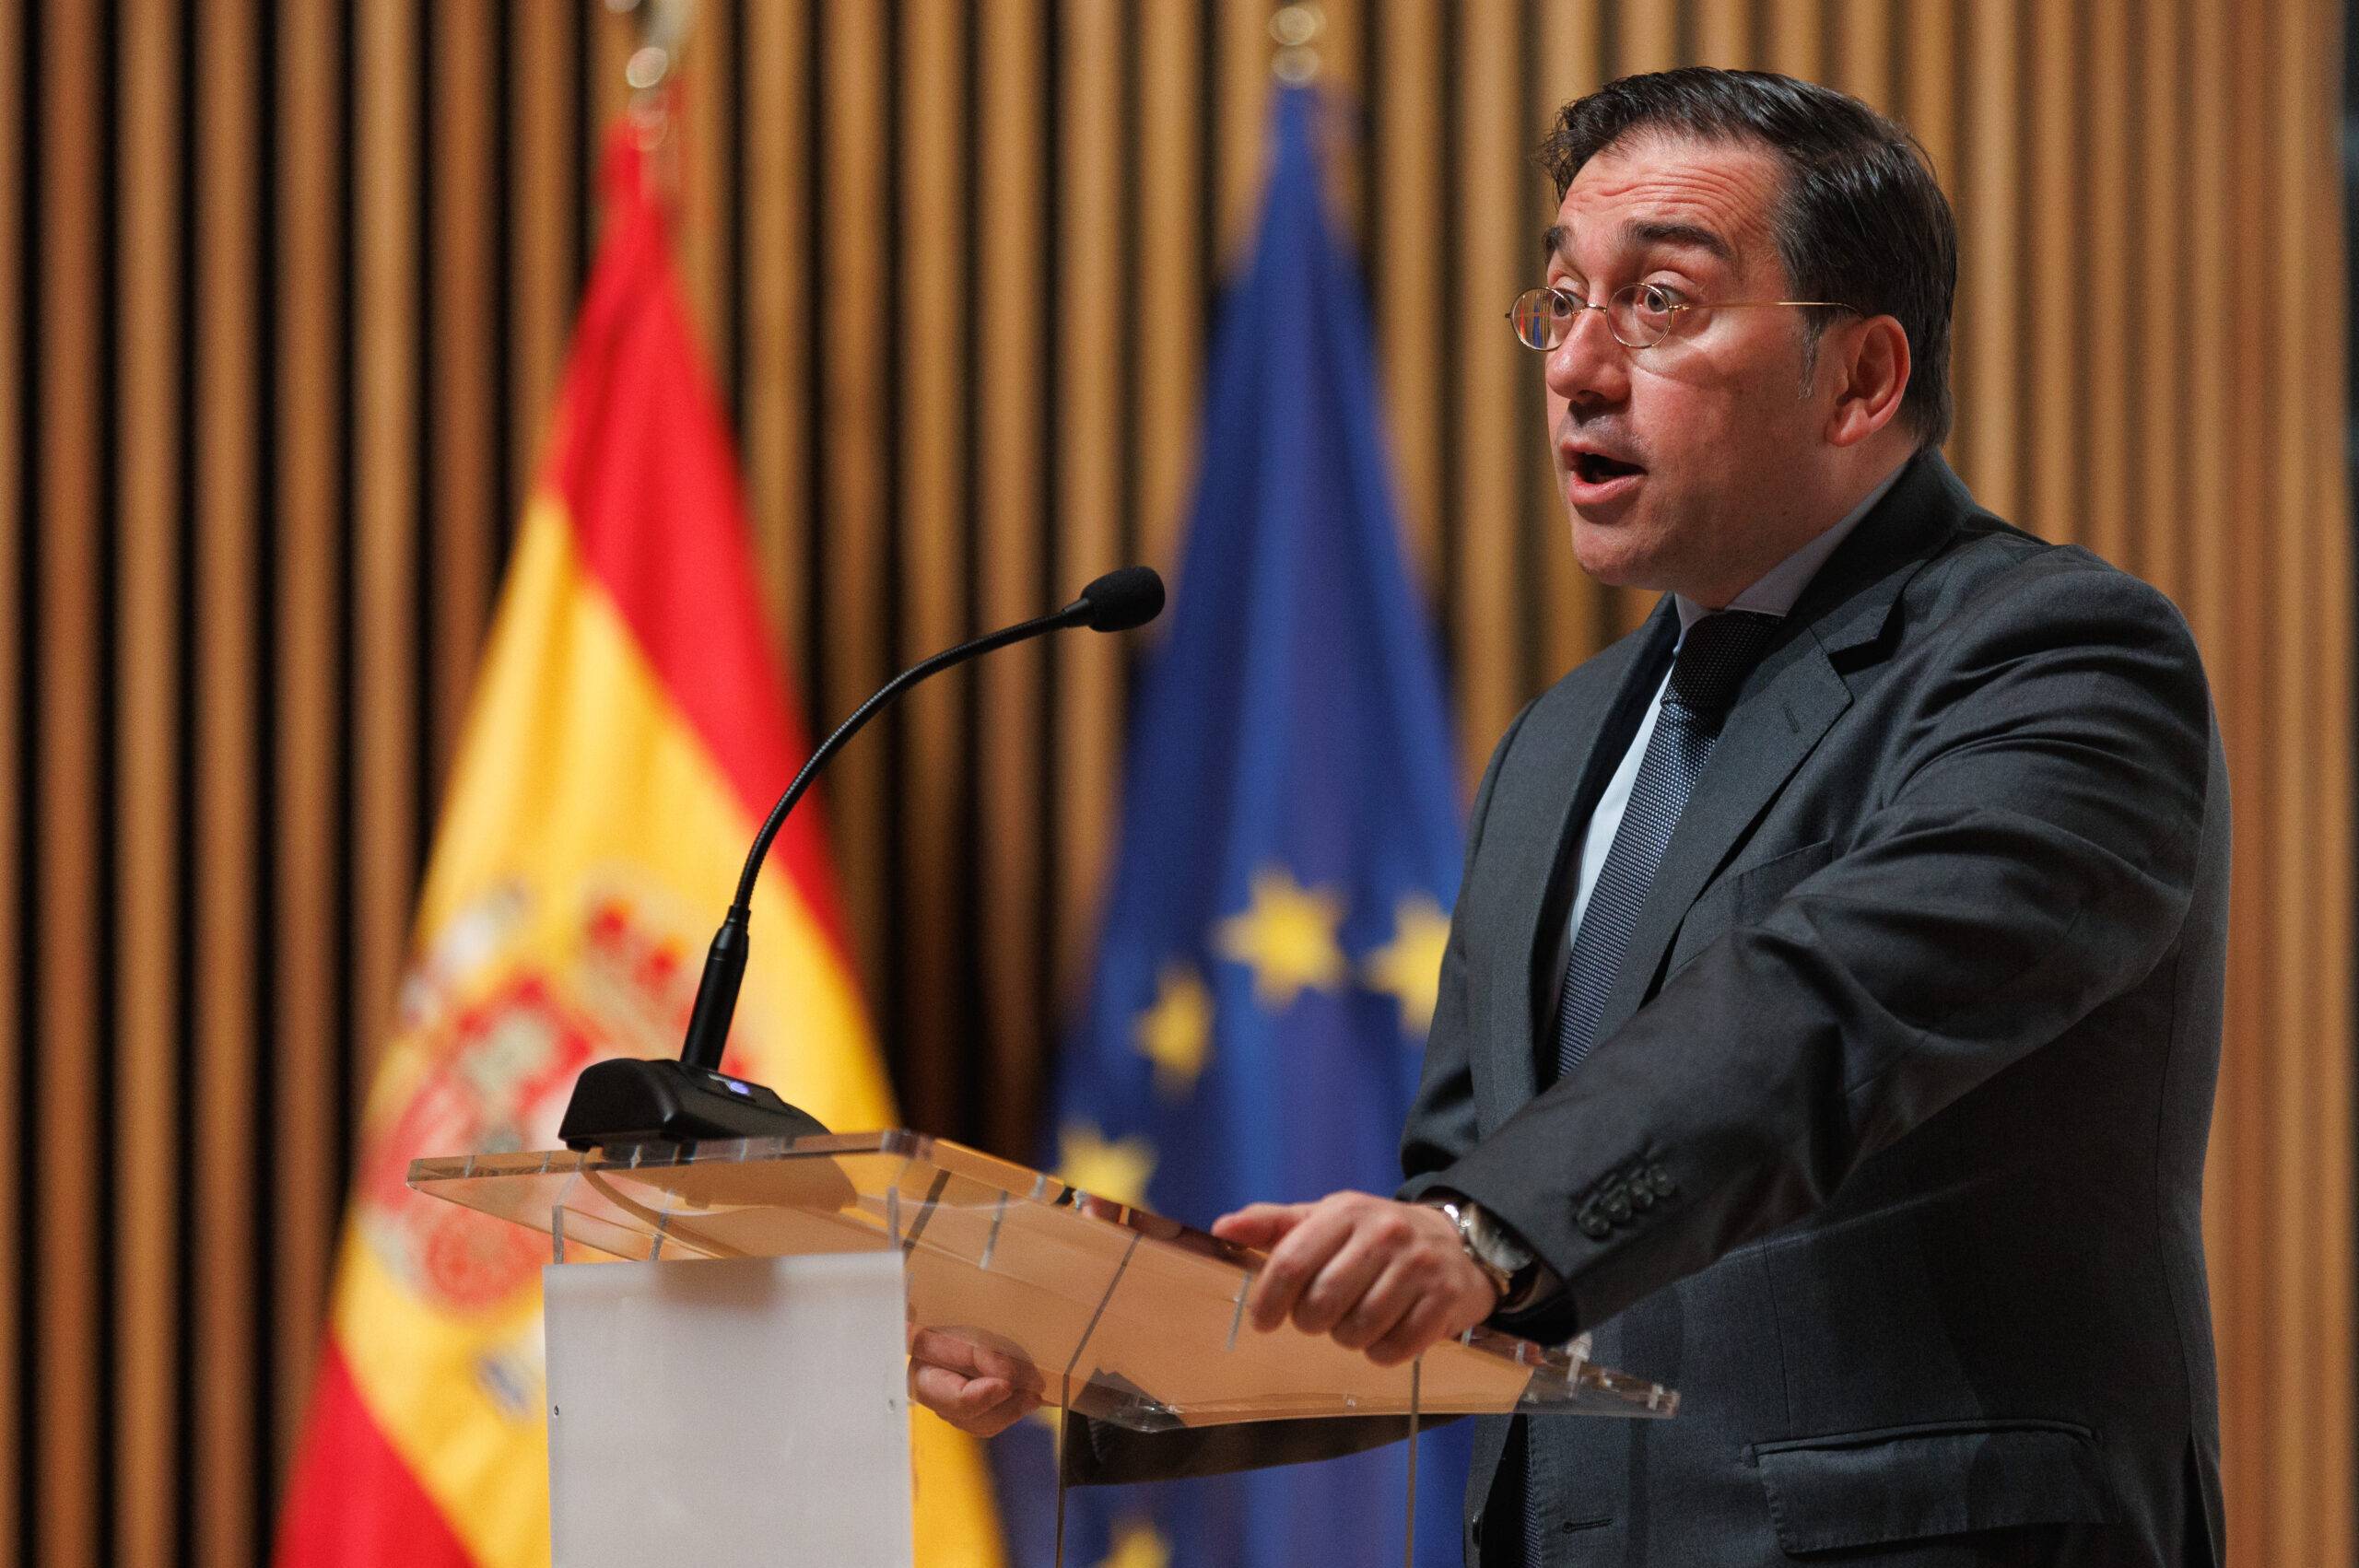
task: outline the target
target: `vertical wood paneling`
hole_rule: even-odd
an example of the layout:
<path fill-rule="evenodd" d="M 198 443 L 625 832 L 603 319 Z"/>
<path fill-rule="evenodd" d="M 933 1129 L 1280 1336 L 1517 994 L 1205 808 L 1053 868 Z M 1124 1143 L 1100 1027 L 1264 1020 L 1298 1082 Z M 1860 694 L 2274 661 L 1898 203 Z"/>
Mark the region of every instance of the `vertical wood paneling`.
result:
<path fill-rule="evenodd" d="M 1752 37 L 1753 0 L 1696 0 L 1692 9 L 1696 37 L 1696 53 L 1692 63 L 1728 68 L 1745 68 L 1755 65 Z"/>
<path fill-rule="evenodd" d="M 0 1127 L 90 1142 L 88 1081 L 56 1065 L 97 1040 L 121 1089 L 88 1210 L 30 1155 L 0 1162 L 0 1210 L 24 1223 L 0 1315 L 0 1558 L 252 1562 L 310 1378 L 358 1092 L 387 1015 L 435 800 L 548 412 L 597 217 L 596 159 L 637 22 L 591 0 L 411 8 L 277 0 L 39 0 L 18 29 L 40 64 L 1 82 L 0 231 L 0 599 L 17 622 L 0 646 L 0 804 L 18 828 L 0 849 Z M 1362 245 L 1410 555 L 1440 613 L 1470 777 L 1513 708 L 1649 607 L 1579 574 L 1546 463 L 1536 361 L 1509 343 L 1497 315 L 1532 277 L 1548 197 L 1526 158 L 1559 104 L 1614 73 L 1697 60 L 1816 73 L 1904 116 L 1932 158 L 1962 221 L 1955 461 L 1987 505 L 2139 569 L 2183 605 L 2205 653 L 2232 757 L 2238 818 L 2228 1036 L 2207 1190 L 2235 1564 L 2352 1561 L 2352 675 L 2336 0 L 2239 10 L 2227 0 L 1337 0 L 1320 47 L 1337 100 L 1330 189 Z M 671 137 L 685 289 L 741 438 L 763 594 L 816 727 L 839 717 L 902 661 L 1057 602 L 1121 556 L 1175 567 L 1196 466 L 1208 313 L 1221 269 L 1240 260 L 1266 166 L 1270 0 L 1117 6 L 1084 0 L 708 0 L 679 63 Z M 1086 947 L 1117 806 L 1127 651 L 1089 638 L 1015 651 L 924 689 L 848 753 L 827 782 L 851 935 L 912 1121 L 1025 1158 L 1034 1155 L 1047 1053 Z M 106 977 L 88 955 L 104 918 L 117 954 Z"/>
<path fill-rule="evenodd" d="M 2141 219 L 2130 248 L 2142 300 L 2185 278 L 2191 295 L 2197 284 L 2185 217 L 2192 187 L 2190 169 L 2184 159 L 2187 89 L 2181 76 L 2181 7 L 2172 5 L 2135 7 L 2135 112 L 2143 156 L 2137 159 L 2136 199 Z M 2201 367 L 2187 346 L 2192 321 L 2216 312 L 2139 310 L 2131 353 L 2135 367 L 2137 488 L 2133 504 L 2146 519 L 2175 517 L 2185 507 L 2190 380 Z M 2187 535 L 2208 531 L 2153 527 L 2134 530 L 2137 570 L 2191 613 L 2194 603 Z"/>
<path fill-rule="evenodd" d="M 1215 70 L 1211 84 L 1216 102 L 1215 180 L 1216 263 L 1225 274 L 1242 264 L 1265 170 L 1264 137 L 1271 78 L 1267 64 L 1273 43 L 1267 29 L 1274 8 L 1267 0 L 1209 0 L 1207 10 Z"/>
<path fill-rule="evenodd" d="M 1121 338 L 1125 320 L 1119 154 L 1121 24 L 1111 9 L 1088 0 L 1060 0 L 1063 23 L 1061 138 L 1062 186 L 1059 197 L 1062 255 L 1057 311 L 1062 402 L 1057 500 L 1065 574 L 1074 586 L 1118 565 L 1121 505 Z M 1063 782 L 1057 829 L 1061 842 L 1054 1000 L 1063 997 L 1085 960 L 1098 878 L 1109 842 L 1116 791 L 1122 646 L 1117 639 L 1095 637 L 1065 640 L 1056 667 L 1061 722 L 1051 739 L 1049 763 Z"/>
<path fill-rule="evenodd" d="M 1767 0 L 1768 18 L 1766 67 L 1813 81 L 1826 76 L 1820 0 Z"/>
<path fill-rule="evenodd" d="M 1460 8 L 1460 135 L 1454 148 L 1462 190 L 1456 274 L 1461 297 L 1448 306 L 1460 316 L 1455 401 L 1462 420 L 1451 513 L 1459 556 L 1455 613 L 1461 649 L 1457 691 L 1462 761 L 1471 786 L 1491 741 L 1503 731 L 1520 704 L 1515 586 L 1516 536 L 1520 525 L 1514 477 L 1534 435 L 1516 420 L 1518 383 L 1535 370 L 1500 321 L 1500 313 L 1532 275 L 1531 191 L 1522 165 L 1533 137 L 1521 119 L 1516 76 L 1518 17 L 1513 0 L 1473 0 Z"/>
<path fill-rule="evenodd" d="M 743 450 L 760 580 L 781 649 L 801 667 L 807 636 L 804 599 L 790 586 L 805 578 L 809 487 L 807 370 L 812 348 L 806 327 L 812 280 L 806 268 L 810 152 L 805 137 L 811 76 L 806 19 L 786 5 L 757 4 L 745 12 L 749 77 L 765 85 L 746 99 L 743 127 L 749 189 L 760 196 L 749 203 L 745 256 L 747 310 L 744 351 L 758 372 L 748 379 Z M 947 232 L 937 241 L 947 251 L 956 241 Z M 814 726 L 824 717 L 811 712 L 805 720 Z"/>
<path fill-rule="evenodd" d="M 336 282 L 336 17 L 310 0 L 277 0 L 280 36 L 278 251 L 282 292 L 274 408 L 278 460 L 275 474 L 278 526 L 276 708 L 279 822 L 271 827 L 277 876 L 276 1034 L 282 1055 L 270 1117 L 278 1170 L 275 1347 L 279 1395 L 276 1418 L 281 1457 L 289 1452 L 307 1402 L 324 1307 L 330 1238 L 334 1232 L 336 992 L 329 932 L 335 918 L 334 776 L 336 488 L 339 439 L 334 415 L 338 366 L 331 322 L 344 308 Z M 488 439 L 507 437 L 487 422 Z"/>
<path fill-rule="evenodd" d="M 1971 53 L 1965 63 L 1973 83 L 1967 115 L 1971 137 L 1952 197 L 1975 221 L 1960 223 L 1960 278 L 1956 308 L 1956 350 L 1960 364 L 1959 452 L 1962 474 L 1984 504 L 2004 517 L 2023 517 L 2020 429 L 2023 392 L 2017 367 L 2028 327 L 2019 314 L 2032 302 L 2022 294 L 2019 258 L 2024 235 L 2015 218 L 2017 193 L 2023 179 L 2017 146 L 2026 93 L 2016 66 L 2022 45 L 2010 7 L 1994 3 L 1962 6 Z"/>
<path fill-rule="evenodd" d="M 429 61 L 433 195 L 427 287 L 432 362 L 430 511 L 434 522 L 428 572 L 433 632 L 430 777 L 439 796 L 464 720 L 487 612 L 499 515 L 511 503 L 494 491 L 494 358 L 482 348 L 494 340 L 492 229 L 497 212 L 486 149 L 492 138 L 492 79 L 498 8 L 458 6 L 439 8 L 432 32 L 433 58 Z"/>
<path fill-rule="evenodd" d="M 675 246 L 686 296 L 707 361 L 719 385 L 727 387 L 734 357 L 736 323 L 729 318 L 724 251 L 730 238 L 731 197 L 726 172 L 737 108 L 731 99 L 729 73 L 722 66 L 734 19 L 727 0 L 704 0 L 675 68 L 680 88 L 675 98 L 675 124 L 663 163 L 677 171 Z"/>
<path fill-rule="evenodd" d="M 261 1129 L 248 1089 L 256 1079 L 253 976 L 255 862 L 256 510 L 260 495 L 249 403 L 255 381 L 254 146 L 252 8 L 226 0 L 200 9 L 196 41 L 200 88 L 195 409 L 196 538 L 193 573 L 202 638 L 197 670 L 196 954 L 204 983 L 190 1023 L 195 1034 L 190 1132 L 197 1146 L 195 1313 L 197 1562 L 214 1568 L 252 1563 L 258 1552 L 251 1477 L 259 1447 L 251 1394 L 256 1384 L 252 1286 L 255 1244 L 249 1150 Z"/>
<path fill-rule="evenodd" d="M 901 937 L 909 960 L 903 989 L 903 1103 L 910 1117 L 948 1114 L 960 1093 L 960 1060 L 950 1044 L 960 1036 L 960 852 L 957 807 L 974 789 L 966 694 L 956 676 L 910 692 L 899 786 L 909 813 Z M 972 322 L 921 309 L 912 315 L 931 327 L 898 335 L 902 423 L 910 434 L 900 523 L 908 611 L 896 662 L 914 662 L 968 637 L 964 591 L 975 568 L 964 549 L 968 468 L 960 456 L 966 395 L 960 376 L 960 337 L 972 332 Z M 949 303 L 962 293 L 960 237 L 975 220 L 972 193 L 960 180 L 960 143 L 970 122 L 962 77 L 962 16 L 954 0 L 920 0 L 902 19 L 910 66 L 901 84 L 902 233 L 909 238 L 900 281 L 904 298 Z"/>
<path fill-rule="evenodd" d="M 122 1410 L 154 1414 L 124 1422 L 114 1442 L 119 1551 L 125 1562 L 166 1562 L 173 1550 L 174 1364 L 187 1353 L 173 1284 L 184 1263 L 174 1224 L 174 1163 L 157 1154 L 177 1141 L 186 1027 L 174 986 L 176 843 L 186 829 L 177 819 L 175 779 L 188 760 L 175 756 L 173 658 L 178 602 L 180 479 L 176 277 L 186 262 L 180 254 L 178 23 L 172 6 L 151 2 L 126 10 L 123 31 L 123 116 L 114 180 L 123 257 L 118 324 L 123 343 L 118 478 L 121 512 L 113 541 L 121 566 L 113 612 L 123 675 L 117 716 L 122 847 L 113 890 L 122 919 L 115 1058 L 122 1076 L 116 1205 L 117 1310 L 114 1352 Z"/>
<path fill-rule="evenodd" d="M 2083 234 L 2071 233 L 2057 248 L 2068 267 L 2081 269 L 2091 281 L 2073 311 L 2075 403 L 2086 408 L 2080 462 L 2085 543 L 2107 558 L 2134 570 L 2139 566 L 2130 541 L 2130 489 L 2134 477 L 2129 395 L 2136 381 L 2130 349 L 2133 303 L 2146 297 L 2138 291 L 2130 233 L 2133 177 L 2130 156 L 2129 0 L 2094 0 L 2088 14 L 2090 53 L 2082 72 L 2081 116 L 2090 154 L 2082 204 L 2088 215 Z"/>
<path fill-rule="evenodd" d="M 40 385 L 33 390 L 41 427 L 38 553 L 38 899 L 32 909 L 41 932 L 38 1010 L 31 1036 L 41 1051 L 31 1107 L 52 1147 L 96 1147 L 95 1098 L 54 1043 L 95 1037 L 97 806 L 96 651 L 102 628 L 95 595 L 100 427 L 95 381 L 100 353 L 98 197 L 102 182 L 93 136 L 50 134 L 41 140 Z M 40 1345 L 31 1414 L 38 1421 L 33 1492 L 41 1568 L 89 1562 L 98 1530 L 98 1257 L 82 1176 L 54 1164 L 36 1176 L 36 1229 L 27 1246 L 40 1286 L 33 1316 Z M 53 9 L 42 30 L 44 97 L 58 123 L 89 125 L 100 110 L 100 7 L 87 0 Z"/>
<path fill-rule="evenodd" d="M 979 187 L 979 330 L 984 372 L 976 466 L 979 503 L 977 578 L 984 626 L 1004 625 L 1039 613 L 1041 486 L 1039 431 L 1045 413 L 1037 310 L 1030 299 L 1040 280 L 1041 63 L 1039 47 L 1041 0 L 1012 0 L 982 15 L 977 99 L 981 176 Z M 1040 803 L 1042 760 L 1032 738 L 1042 720 L 1040 645 L 1036 641 L 1008 649 L 971 672 L 981 707 L 976 749 L 982 817 L 992 826 L 980 856 L 984 1009 L 993 1085 L 1037 1085 L 1040 1046 L 1050 1024 L 1039 984 L 1039 928 L 1032 918 L 1043 895 Z M 994 1107 L 992 1121 L 1003 1133 L 1012 1126 L 1005 1107 Z"/>
<path fill-rule="evenodd" d="M 1143 558 L 1176 574 L 1188 489 L 1196 466 L 1198 405 L 1203 354 L 1203 280 L 1198 269 L 1203 190 L 1209 176 L 1197 157 L 1202 118 L 1201 53 L 1189 8 L 1175 5 L 1144 7 L 1137 24 L 1139 112 L 1133 132 L 1138 150 L 1140 240 L 1134 258 L 1141 310 L 1132 328 L 1136 358 L 1132 389 L 1138 406 L 1137 524 Z"/>
<path fill-rule="evenodd" d="M 573 217 L 569 182 L 560 177 L 572 155 L 568 130 L 578 96 L 587 89 L 569 70 L 550 66 L 569 59 L 581 8 L 560 0 L 517 0 L 506 9 L 512 58 L 531 64 L 511 79 L 513 187 L 501 197 L 511 229 L 512 315 L 507 328 L 512 374 L 508 392 L 511 495 L 500 498 L 504 507 L 514 509 L 535 475 L 571 317 Z M 786 8 L 764 6 L 760 11 L 777 17 Z"/>
<path fill-rule="evenodd" d="M 24 307 L 29 235 L 21 220 L 41 171 L 26 168 L 28 108 L 25 72 L 0 72 L 0 610 L 12 623 L 0 637 L 0 702 L 8 705 L 6 731 L 0 740 L 0 1129 L 21 1129 L 25 1119 L 22 1090 L 31 1037 L 25 939 L 37 925 L 30 911 L 32 881 L 23 850 L 31 841 L 36 782 L 25 776 L 23 749 L 32 730 L 23 677 L 23 564 L 38 539 L 41 524 L 26 489 L 25 416 L 36 392 L 24 384 L 26 339 L 33 329 Z M 22 1239 L 0 1262 L 0 1550 L 26 1560 L 24 1530 L 39 1503 L 28 1496 L 26 1393 L 19 1377 L 19 1349 L 32 1345 L 38 1308 L 32 1265 Z M 27 1216 L 20 1174 L 26 1142 L 19 1137 L 18 1152 L 0 1157 L 0 1220 L 24 1237 Z M 6 38 L 20 46 L 31 29 L 21 24 Z"/>
<path fill-rule="evenodd" d="M 1677 0 L 1629 0 L 1617 10 L 1619 51 L 1608 67 L 1615 76 L 1666 69 L 1681 64 L 1680 35 L 1682 8 Z"/>
<path fill-rule="evenodd" d="M 1826 78 L 1829 84 L 1867 102 L 1885 113 L 1895 112 L 1891 68 L 1895 19 L 1884 0 L 1840 0 L 1836 11 L 1835 34 L 1832 43 L 1833 67 Z"/>
<path fill-rule="evenodd" d="M 1449 307 L 1439 287 L 1441 170 L 1444 166 L 1438 83 L 1431 64 L 1439 57 L 1440 0 L 1387 0 L 1381 77 L 1372 88 L 1382 179 L 1375 245 L 1375 316 L 1397 482 L 1413 564 L 1427 584 L 1440 582 L 1445 517 L 1453 512 L 1440 493 L 1442 422 L 1441 310 Z"/>
<path fill-rule="evenodd" d="M 407 930 L 419 854 L 414 783 L 419 738 L 417 716 L 415 532 L 418 516 L 417 331 L 423 283 L 416 275 L 417 74 L 416 32 L 397 7 L 356 7 L 358 164 L 370 173 L 355 193 L 357 359 L 346 370 L 358 386 L 355 465 L 361 478 L 354 501 L 358 634 L 355 644 L 358 712 L 356 724 L 358 928 L 352 997 L 363 1067 L 354 1087 L 363 1094 L 377 1054 L 377 1031 L 389 1011 Z"/>
<path fill-rule="evenodd" d="M 884 272 L 886 174 L 876 156 L 886 143 L 884 15 L 870 0 L 832 0 L 825 18 L 827 135 L 821 149 L 826 192 L 820 355 L 825 370 L 825 454 L 816 527 L 828 620 L 824 640 L 827 657 L 817 672 L 822 731 L 851 710 L 892 673 L 885 668 L 886 430 L 884 320 L 876 286 Z M 849 747 L 831 768 L 826 797 L 839 854 L 850 864 L 875 867 L 882 860 L 886 829 L 883 747 Z M 886 887 L 881 877 L 845 878 L 846 910 L 864 974 L 886 977 Z"/>
<path fill-rule="evenodd" d="M 954 0 L 926 0 L 910 7 L 904 25 L 907 64 L 902 101 L 901 232 L 908 237 L 902 285 L 908 298 L 929 303 L 907 313 L 893 344 L 907 444 L 900 519 L 907 611 L 897 663 L 912 663 L 970 635 L 963 604 L 973 565 L 963 549 L 960 340 L 973 326 L 962 318 L 961 234 L 975 218 L 970 194 L 959 179 L 961 135 L 971 119 L 962 97 L 961 18 Z M 968 708 L 962 675 L 927 683 L 908 695 L 904 716 L 908 739 L 898 785 L 904 802 L 908 894 L 902 928 L 910 1037 L 902 1041 L 905 1115 L 942 1115 L 955 1102 L 962 1077 L 953 1044 L 959 1038 L 959 833 L 961 805 L 974 786 L 962 716 Z"/>
<path fill-rule="evenodd" d="M 2079 65 L 2074 51 L 2075 8 L 2060 6 L 2032 6 L 2027 89 L 2032 104 L 2025 151 L 2029 200 L 2028 274 L 2006 326 L 2023 344 L 2030 390 L 2022 427 L 2031 478 L 2019 518 L 2028 526 L 2058 540 L 2078 542 L 2085 519 L 2076 492 L 2083 468 L 2077 445 L 2081 404 L 2075 380 L 2092 296 L 2101 287 L 2102 274 L 2083 286 L 2078 281 L 2110 260 L 2101 252 L 2092 256 L 2087 236 L 2089 219 L 2075 174 L 2087 158 L 2086 140 L 2077 134 L 2074 112 Z"/>

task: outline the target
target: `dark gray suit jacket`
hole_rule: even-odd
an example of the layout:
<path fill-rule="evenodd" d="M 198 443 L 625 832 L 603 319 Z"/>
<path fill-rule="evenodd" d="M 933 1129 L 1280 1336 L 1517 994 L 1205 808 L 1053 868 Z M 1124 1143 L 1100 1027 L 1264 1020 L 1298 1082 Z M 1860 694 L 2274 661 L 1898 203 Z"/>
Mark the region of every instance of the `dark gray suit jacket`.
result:
<path fill-rule="evenodd" d="M 1562 965 L 1570 847 L 1666 668 L 1676 624 L 1671 604 L 1533 702 L 1500 743 L 1479 791 L 1421 1094 L 1403 1140 L 1408 1197 L 1439 1186 L 1471 1196 L 1529 1240 L 1565 1288 L 1504 1327 L 1549 1342 L 1593 1328 L 1597 1359 L 1682 1389 L 1674 1421 L 1482 1420 L 1466 1518 L 1469 1560 L 1515 1561 L 1517 1456 L 1529 1436 L 1551 1563 L 1745 1565 L 1785 1562 L 2211 1563 L 2221 1554 L 2215 1382 L 2200 1228 L 2200 1187 L 2220 1044 L 2228 872 L 2227 781 L 2204 680 L 2188 627 L 2162 594 L 2079 549 L 2050 547 L 1979 510 L 1938 455 L 1921 455 L 1823 568 L 1737 701 L 1660 869 L 1587 1062 L 1540 1094 L 1534 1066 Z M 1082 1468 L 1103 1480 L 1299 1456 L 1332 1440 L 1304 1429 L 1176 1435 L 1162 1444 L 1094 1428 Z"/>

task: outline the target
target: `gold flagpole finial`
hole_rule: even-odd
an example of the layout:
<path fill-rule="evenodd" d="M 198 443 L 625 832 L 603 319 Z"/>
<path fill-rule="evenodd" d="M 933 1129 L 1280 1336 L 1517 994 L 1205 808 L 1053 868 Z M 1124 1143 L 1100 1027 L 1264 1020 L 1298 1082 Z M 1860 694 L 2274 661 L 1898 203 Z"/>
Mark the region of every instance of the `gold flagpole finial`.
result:
<path fill-rule="evenodd" d="M 1272 71 L 1280 80 L 1295 86 L 1313 80 L 1320 71 L 1320 61 L 1314 44 L 1325 27 L 1325 17 L 1320 6 L 1307 2 L 1285 5 L 1274 13 L 1268 27 L 1272 37 L 1279 46 L 1272 61 Z"/>

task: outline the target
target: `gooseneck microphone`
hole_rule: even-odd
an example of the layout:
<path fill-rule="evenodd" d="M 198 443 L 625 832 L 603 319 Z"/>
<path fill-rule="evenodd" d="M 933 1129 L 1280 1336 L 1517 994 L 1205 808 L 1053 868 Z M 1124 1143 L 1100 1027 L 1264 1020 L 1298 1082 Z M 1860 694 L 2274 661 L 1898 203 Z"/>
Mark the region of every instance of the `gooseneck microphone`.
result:
<path fill-rule="evenodd" d="M 905 690 L 944 669 L 1050 632 L 1082 626 L 1106 633 L 1131 629 L 1153 620 L 1165 606 L 1165 586 L 1154 569 L 1133 565 L 1100 576 L 1062 610 L 984 635 L 933 656 L 900 673 L 851 713 L 815 750 L 765 819 L 752 844 L 731 905 L 709 951 L 678 1061 L 618 1059 L 593 1064 L 581 1073 L 559 1131 L 565 1144 L 575 1149 L 647 1141 L 685 1142 L 715 1138 L 788 1137 L 827 1130 L 815 1117 L 787 1104 L 769 1089 L 725 1075 L 719 1070 L 749 954 L 748 929 L 753 891 L 775 837 L 820 769 L 886 705 Z"/>

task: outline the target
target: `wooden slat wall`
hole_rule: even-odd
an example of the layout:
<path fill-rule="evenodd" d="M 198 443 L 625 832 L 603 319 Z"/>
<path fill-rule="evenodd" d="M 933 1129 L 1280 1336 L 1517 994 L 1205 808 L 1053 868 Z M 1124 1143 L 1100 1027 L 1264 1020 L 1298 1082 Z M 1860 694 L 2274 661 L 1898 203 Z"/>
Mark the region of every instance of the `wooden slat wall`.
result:
<path fill-rule="evenodd" d="M 303 1405 L 357 1109 L 400 962 L 435 807 L 595 233 L 597 129 L 620 105 L 629 25 L 595 0 L 405 6 L 377 0 L 27 0 L 0 89 L 0 594 L 15 623 L 0 641 L 0 1208 L 13 1222 L 0 1287 L 0 1558 L 33 1566 L 256 1561 Z M 1986 502 L 2053 537 L 2088 543 L 2174 594 L 2205 648 L 2232 755 L 2239 816 L 2230 1025 L 2208 1199 L 2236 1562 L 2352 1562 L 2352 569 L 2343 442 L 2346 292 L 2336 152 L 2343 10 L 2331 0 L 1328 0 L 1336 210 L 1366 258 L 1410 547 L 1445 634 L 1468 777 L 1515 706 L 1647 607 L 1580 578 L 1548 497 L 1535 377 L 1498 323 L 1549 208 L 1526 155 L 1555 104 L 1616 73 L 1696 60 L 1814 73 L 1910 120 L 1957 204 L 1965 240 L 1953 458 Z M 1120 560 L 1177 560 L 1216 274 L 1247 240 L 1262 168 L 1267 0 L 709 0 L 687 54 L 680 152 L 683 270 L 745 452 L 765 594 L 815 727 L 922 651 L 1052 602 Z M 856 948 L 910 1122 L 1027 1157 L 1057 1020 L 1083 965 L 1119 788 L 1127 656 L 1088 638 L 1020 650 L 916 695 L 842 759 L 827 795 Z"/>

